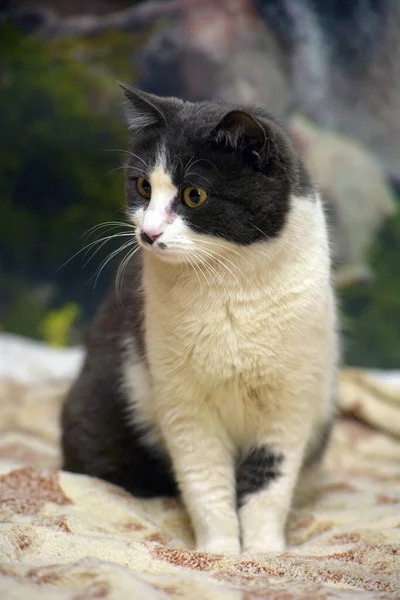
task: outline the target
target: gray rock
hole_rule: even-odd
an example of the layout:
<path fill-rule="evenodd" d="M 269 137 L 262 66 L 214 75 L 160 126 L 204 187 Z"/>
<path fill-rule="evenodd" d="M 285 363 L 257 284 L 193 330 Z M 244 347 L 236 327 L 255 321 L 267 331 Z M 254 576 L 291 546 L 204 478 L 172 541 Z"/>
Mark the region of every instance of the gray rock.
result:
<path fill-rule="evenodd" d="M 292 118 L 290 127 L 293 138 L 320 191 L 327 208 L 332 234 L 332 246 L 334 259 L 337 267 L 337 283 L 341 286 L 358 281 L 365 281 L 372 277 L 366 256 L 378 230 L 383 221 L 395 213 L 396 206 L 390 186 L 376 158 L 358 143 L 348 137 L 318 127 L 303 117 L 297 115 Z"/>
<path fill-rule="evenodd" d="M 270 111 L 281 117 L 287 115 L 291 104 L 290 76 L 288 61 L 273 32 L 256 12 L 252 2 L 245 0 L 204 0 L 200 2 L 184 0 L 182 4 L 183 10 L 180 18 L 157 33 L 145 48 L 140 58 L 141 76 L 138 86 L 155 94 L 180 96 L 188 100 L 198 100 L 213 98 L 266 105 Z"/>

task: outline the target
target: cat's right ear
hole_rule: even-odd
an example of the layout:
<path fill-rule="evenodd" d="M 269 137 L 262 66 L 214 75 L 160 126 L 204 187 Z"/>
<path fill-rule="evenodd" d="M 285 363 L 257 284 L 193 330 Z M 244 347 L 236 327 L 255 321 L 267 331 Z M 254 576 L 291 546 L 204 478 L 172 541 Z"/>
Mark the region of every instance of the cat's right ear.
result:
<path fill-rule="evenodd" d="M 123 83 L 118 82 L 124 97 L 124 107 L 126 119 L 129 129 L 135 133 L 139 133 L 150 128 L 162 128 L 168 121 L 168 120 L 179 107 L 180 101 L 174 98 L 163 98 L 131 88 Z"/>
<path fill-rule="evenodd" d="M 217 125 L 211 133 L 211 137 L 216 143 L 220 143 L 235 148 L 250 151 L 253 157 L 259 164 L 267 163 L 272 133 L 273 124 L 268 122 L 264 119 L 257 118 L 242 110 L 235 109 L 228 112 Z"/>

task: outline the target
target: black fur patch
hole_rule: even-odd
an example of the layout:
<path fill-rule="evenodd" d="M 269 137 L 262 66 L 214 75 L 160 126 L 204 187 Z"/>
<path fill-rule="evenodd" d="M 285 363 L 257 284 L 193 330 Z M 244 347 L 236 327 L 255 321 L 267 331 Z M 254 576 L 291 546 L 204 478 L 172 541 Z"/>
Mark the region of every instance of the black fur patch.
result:
<path fill-rule="evenodd" d="M 280 467 L 283 461 L 283 456 L 281 453 L 274 451 L 267 447 L 259 447 L 254 449 L 243 459 L 239 461 L 237 469 L 237 500 L 239 508 L 243 504 L 245 497 L 264 488 L 272 481 L 279 477 L 280 473 Z"/>
<path fill-rule="evenodd" d="M 179 194 L 170 208 L 195 232 L 225 239 L 239 245 L 247 245 L 261 241 L 267 241 L 279 235 L 284 227 L 291 205 L 290 199 L 292 195 L 313 197 L 313 187 L 307 172 L 284 129 L 267 113 L 261 109 L 207 102 L 197 103 L 177 103 L 174 112 L 168 99 L 167 118 L 157 129 L 150 127 L 134 136 L 133 151 L 126 172 L 126 186 L 128 209 L 135 211 L 149 202 L 138 193 L 136 180 L 139 176 L 147 177 L 146 164 L 151 172 L 162 147 L 168 170 L 176 187 L 180 190 L 186 187 L 201 187 L 207 192 L 207 199 L 198 209 L 188 208 Z M 227 117 L 231 114 L 245 114 L 260 125 L 247 132 L 239 129 L 239 133 L 230 130 L 234 127 Z M 157 98 L 159 110 L 163 111 L 163 99 Z"/>
<path fill-rule="evenodd" d="M 114 286 L 98 314 L 86 344 L 87 356 L 81 372 L 68 394 L 62 412 L 62 435 L 63 469 L 68 471 L 82 473 L 100 478 L 122 487 L 137 496 L 175 496 L 178 492 L 169 457 L 158 448 L 150 449 L 143 443 L 140 435 L 129 417 L 128 398 L 122 384 L 122 369 L 125 356 L 123 341 L 128 334 L 135 348 L 136 360 L 146 362 L 143 334 L 143 296 L 141 292 L 141 264 L 140 255 L 136 254 L 127 269 L 126 278 L 127 282 L 122 288 L 122 295 L 118 303 Z"/>

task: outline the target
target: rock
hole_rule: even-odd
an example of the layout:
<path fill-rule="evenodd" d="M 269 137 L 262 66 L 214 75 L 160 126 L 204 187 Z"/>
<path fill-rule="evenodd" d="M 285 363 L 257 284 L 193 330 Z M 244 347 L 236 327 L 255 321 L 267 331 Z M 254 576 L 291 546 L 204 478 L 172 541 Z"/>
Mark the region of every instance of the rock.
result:
<path fill-rule="evenodd" d="M 303 0 L 274 1 L 270 0 L 179 0 L 181 4 L 180 17 L 156 33 L 142 54 L 139 87 L 163 95 L 178 95 L 190 100 L 195 99 L 218 98 L 262 104 L 280 118 L 293 107 L 320 125 L 353 137 L 370 149 L 378 158 L 386 173 L 394 179 L 400 179 L 400 138 L 398 130 L 398 116 L 400 109 L 400 3 L 395 0 L 385 0 L 381 2 L 349 3 L 345 10 L 340 8 L 340 4 Z"/>
<path fill-rule="evenodd" d="M 347 137 L 318 127 L 302 116 L 296 115 L 291 120 L 290 127 L 295 143 L 319 188 L 327 207 L 332 234 L 334 260 L 338 268 L 337 275 L 339 285 L 368 280 L 371 273 L 366 261 L 366 254 L 375 237 L 378 229 L 384 220 L 395 213 L 395 202 L 389 185 L 377 160 L 361 145 Z"/>
<path fill-rule="evenodd" d="M 331 127 L 356 139 L 369 149 L 378 158 L 386 173 L 396 179 L 400 179 L 400 141 L 398 116 L 400 111 L 400 3 L 396 0 L 382 0 L 378 3 L 369 3 L 369 8 L 361 2 L 355 9 L 354 24 L 360 32 L 368 32 L 364 43 L 359 44 L 355 41 L 347 56 L 339 62 L 341 41 L 338 32 L 337 49 L 335 53 L 330 52 L 330 58 L 326 66 L 329 76 L 329 97 L 325 105 L 329 114 L 325 120 Z M 345 32 L 347 43 L 350 47 L 353 35 L 354 28 L 349 27 Z M 309 116 L 313 118 L 313 112 L 308 112 Z M 324 119 L 319 124 L 324 125 Z M 328 38 L 325 46 L 329 45 Z"/>
<path fill-rule="evenodd" d="M 189 100 L 199 100 L 212 98 L 265 105 L 271 112 L 279 116 L 285 116 L 288 112 L 291 100 L 289 77 L 289 66 L 272 30 L 268 28 L 250 0 L 222 0 L 218 2 L 211 0 L 182 0 L 182 12 L 180 18 L 154 36 L 143 52 L 140 59 L 142 76 L 137 86 L 150 92 L 162 95 L 177 95 Z"/>
<path fill-rule="evenodd" d="M 366 0 L 362 2 L 327 2 L 323 0 L 256 0 L 267 24 L 277 23 L 274 13 L 278 7 L 280 20 L 285 22 L 285 30 L 275 24 L 281 45 L 287 49 L 287 59 L 291 67 L 291 84 L 294 103 L 299 111 L 320 125 L 353 137 L 367 147 L 378 158 L 386 173 L 394 179 L 400 179 L 400 141 L 398 119 L 400 107 L 400 3 L 396 0 Z"/>

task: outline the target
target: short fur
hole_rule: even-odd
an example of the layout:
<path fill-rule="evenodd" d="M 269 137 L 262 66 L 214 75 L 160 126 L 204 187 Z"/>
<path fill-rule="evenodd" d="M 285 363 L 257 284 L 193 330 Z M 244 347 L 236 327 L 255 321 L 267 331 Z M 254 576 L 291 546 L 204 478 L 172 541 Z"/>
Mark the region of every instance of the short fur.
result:
<path fill-rule="evenodd" d="M 281 551 L 284 547 L 284 528 L 299 474 L 319 461 L 333 414 L 338 348 L 335 304 L 332 290 L 327 232 L 321 201 L 282 127 L 262 110 L 215 103 L 187 103 L 174 99 L 162 99 L 123 87 L 128 103 L 128 119 L 135 136 L 126 171 L 127 211 L 133 223 L 140 249 L 129 261 L 119 300 L 113 290 L 99 313 L 89 339 L 85 364 L 67 399 L 62 415 L 64 468 L 107 479 L 138 495 L 181 494 L 191 518 L 199 550 L 220 552 L 256 552 Z M 197 208 L 188 208 L 181 199 L 183 188 L 198 187 L 207 191 L 207 200 Z M 151 186 L 151 199 L 146 199 L 138 192 L 138 177 L 146 178 Z"/>
<path fill-rule="evenodd" d="M 283 459 L 283 456 L 266 447 L 258 447 L 250 451 L 243 459 L 239 461 L 236 475 L 237 499 L 239 507 L 244 505 L 248 496 L 256 492 L 265 487 L 280 475 L 280 465 Z"/>

